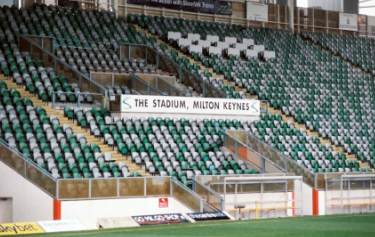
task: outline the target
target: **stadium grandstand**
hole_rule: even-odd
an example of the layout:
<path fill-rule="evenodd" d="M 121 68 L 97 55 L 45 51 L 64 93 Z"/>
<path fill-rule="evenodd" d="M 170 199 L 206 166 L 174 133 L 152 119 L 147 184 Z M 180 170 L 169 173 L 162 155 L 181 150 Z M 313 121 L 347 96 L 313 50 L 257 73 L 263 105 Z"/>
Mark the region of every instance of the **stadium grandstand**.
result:
<path fill-rule="evenodd" d="M 359 14 L 362 9 L 371 14 L 371 1 L 219 0 L 184 0 L 178 1 L 152 0 L 0 0 L 0 235 L 69 236 L 239 236 L 326 236 L 375 236 L 375 16 Z"/>

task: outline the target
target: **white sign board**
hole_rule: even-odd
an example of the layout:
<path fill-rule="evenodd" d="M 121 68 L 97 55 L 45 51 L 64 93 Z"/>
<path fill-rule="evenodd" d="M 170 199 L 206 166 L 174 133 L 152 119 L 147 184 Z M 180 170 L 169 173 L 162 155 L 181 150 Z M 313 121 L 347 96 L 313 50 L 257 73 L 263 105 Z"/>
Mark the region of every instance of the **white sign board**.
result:
<path fill-rule="evenodd" d="M 247 1 L 246 4 L 246 15 L 248 20 L 257 21 L 268 21 L 268 5 Z"/>
<path fill-rule="evenodd" d="M 339 29 L 343 30 L 352 31 L 358 31 L 358 17 L 356 14 L 340 13 L 339 18 Z"/>
<path fill-rule="evenodd" d="M 81 222 L 75 219 L 69 219 L 67 220 L 47 221 L 41 221 L 37 223 L 48 233 L 51 232 L 57 232 L 76 231 L 80 231 L 88 229 L 80 223 Z"/>
<path fill-rule="evenodd" d="M 174 114 L 205 115 L 213 117 L 216 115 L 233 116 L 233 117 L 238 116 L 255 117 L 260 116 L 260 103 L 258 100 L 238 99 L 203 98 L 187 97 L 157 96 L 133 95 L 121 95 L 121 113 L 136 113 L 159 114 Z"/>

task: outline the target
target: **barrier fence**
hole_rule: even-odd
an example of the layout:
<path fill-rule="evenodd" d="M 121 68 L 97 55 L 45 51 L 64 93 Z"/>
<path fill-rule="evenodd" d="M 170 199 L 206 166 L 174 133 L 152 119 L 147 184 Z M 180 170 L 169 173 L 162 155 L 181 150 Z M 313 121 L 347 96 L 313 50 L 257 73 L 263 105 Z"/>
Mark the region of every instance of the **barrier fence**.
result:
<path fill-rule="evenodd" d="M 375 174 L 325 174 L 325 214 L 345 214 L 362 213 L 375 212 Z"/>
<path fill-rule="evenodd" d="M 152 64 L 156 66 L 156 68 L 175 76 L 179 82 L 185 85 L 194 89 L 198 93 L 202 94 L 203 97 L 219 97 L 223 98 L 226 97 L 225 93 L 219 89 L 214 87 L 208 82 L 204 80 L 197 75 L 193 74 L 192 72 L 182 68 L 171 59 L 162 53 L 157 51 L 153 48 L 147 45 L 133 44 L 126 44 L 120 46 L 119 51 L 120 55 L 120 59 L 144 59 L 148 64 Z"/>
<path fill-rule="evenodd" d="M 55 109 L 64 109 L 64 107 L 85 108 L 91 107 L 93 106 L 106 107 L 107 101 L 106 97 L 102 94 L 96 93 L 84 92 L 78 91 L 80 92 L 71 92 L 53 91 L 52 94 L 51 106 Z"/>
<path fill-rule="evenodd" d="M 45 170 L 36 165 L 32 160 L 27 159 L 20 153 L 0 139 L 0 161 L 9 166 L 18 173 L 56 199 L 67 200 L 145 197 L 150 196 L 172 196 L 194 211 L 211 211 L 224 210 L 230 206 L 230 211 L 239 218 L 270 217 L 282 216 L 286 213 L 290 215 L 298 215 L 299 204 L 291 207 L 290 198 L 297 200 L 295 196 L 297 192 L 294 185 L 285 179 L 288 173 L 275 173 L 247 175 L 205 176 L 196 176 L 191 190 L 173 178 L 157 176 L 141 177 L 82 179 L 55 179 Z M 312 188 L 323 192 L 325 203 L 325 214 L 362 213 L 375 211 L 375 175 L 370 173 L 318 173 L 313 175 Z M 234 198 L 230 199 L 225 198 L 227 194 L 245 194 L 268 193 L 278 193 L 278 199 L 285 200 L 278 204 L 268 199 L 261 199 L 257 196 L 249 201 Z M 288 190 L 288 202 L 283 191 Z M 244 205 L 250 208 L 242 210 Z M 284 203 L 289 203 L 285 208 Z M 247 210 L 247 214 L 242 213 Z"/>
<path fill-rule="evenodd" d="M 281 217 L 302 215 L 302 176 L 289 176 L 285 174 L 265 174 L 263 175 L 237 175 L 215 176 L 197 176 L 195 181 L 200 183 L 217 194 L 222 198 L 222 209 L 229 213 L 237 219 L 248 219 L 272 217 Z"/>
<path fill-rule="evenodd" d="M 69 83 L 76 83 L 82 92 L 83 91 L 99 94 L 106 94 L 105 88 L 101 85 L 92 80 L 87 76 L 83 74 L 76 69 L 72 67 L 58 58 L 52 53 L 47 51 L 37 44 L 35 40 L 30 40 L 27 36 L 23 36 L 19 35 L 18 38 L 18 42 L 20 51 L 24 51 L 29 52 L 32 58 L 40 61 L 44 67 L 52 67 L 55 71 L 57 75 L 64 75 L 68 82 Z M 104 101 L 97 101 L 100 103 L 104 104 Z"/>
<path fill-rule="evenodd" d="M 119 198 L 128 198 L 158 196 L 169 196 L 173 197 L 194 211 L 199 212 L 204 212 L 217 210 L 216 207 L 210 205 L 204 199 L 177 180 L 168 176 L 164 177 L 160 176 L 136 177 L 111 178 L 71 179 L 57 179 L 53 177 L 45 170 L 39 167 L 30 160 L 26 159 L 23 155 L 13 148 L 9 147 L 7 143 L 0 139 L 0 161 L 4 163 L 28 180 L 43 190 L 52 197 L 61 200 L 81 200 L 96 199 Z"/>
<path fill-rule="evenodd" d="M 240 159 L 246 161 L 257 170 L 262 173 L 276 173 L 280 172 L 291 173 L 304 177 L 304 181 L 313 187 L 315 184 L 315 177 L 313 173 L 309 170 L 299 165 L 293 160 L 287 157 L 278 151 L 248 132 L 240 130 L 230 130 L 226 132 L 224 139 L 224 146 L 234 153 L 237 159 Z"/>

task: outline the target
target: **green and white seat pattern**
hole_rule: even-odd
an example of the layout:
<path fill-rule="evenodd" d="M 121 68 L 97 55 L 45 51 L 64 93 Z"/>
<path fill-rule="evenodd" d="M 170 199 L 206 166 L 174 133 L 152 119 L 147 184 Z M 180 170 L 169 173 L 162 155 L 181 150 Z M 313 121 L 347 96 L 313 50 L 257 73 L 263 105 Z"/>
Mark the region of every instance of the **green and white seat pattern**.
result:
<path fill-rule="evenodd" d="M 32 101 L 26 98 L 21 98 L 20 94 L 16 89 L 9 90 L 4 82 L 0 82 L 0 137 L 10 148 L 20 151 L 25 158 L 30 160 L 40 167 L 48 171 L 55 178 L 96 178 L 119 177 L 130 175 L 127 167 L 123 164 L 119 166 L 115 163 L 108 161 L 112 158 L 101 152 L 100 148 L 96 145 L 90 144 L 86 141 L 85 137 L 74 134 L 71 128 L 61 125 L 58 119 L 49 117 L 44 109 L 38 107 L 34 107 Z"/>
<path fill-rule="evenodd" d="M 334 53 L 339 54 L 346 59 L 363 68 L 375 74 L 375 55 L 370 52 L 375 52 L 375 40 L 371 38 L 362 37 L 345 35 L 340 35 L 324 33 L 320 33 L 304 32 L 303 35 L 311 39 L 316 43 L 328 48 L 334 52 Z"/>
<path fill-rule="evenodd" d="M 94 109 L 85 111 L 79 110 L 73 111 L 66 108 L 65 115 L 71 119 L 76 119 L 81 126 L 89 128 L 92 134 L 99 137 L 104 137 L 104 141 L 111 146 L 115 146 L 121 154 L 131 156 L 132 161 L 139 165 L 144 165 L 147 171 L 151 174 L 164 176 L 169 175 L 179 178 L 185 184 L 190 184 L 194 175 L 203 174 L 207 175 L 212 174 L 237 174 L 254 173 L 255 171 L 249 168 L 245 163 L 235 160 L 232 154 L 223 149 L 223 136 L 226 129 L 238 129 L 243 127 L 239 121 L 231 120 L 205 120 L 201 121 L 181 119 L 143 118 L 141 119 L 114 119 L 106 110 Z"/>
<path fill-rule="evenodd" d="M 106 58 L 105 63 L 100 62 L 100 69 L 111 69 L 111 61 L 117 66 L 118 62 L 114 59 L 113 52 L 118 51 L 118 47 L 122 43 L 145 44 L 153 47 L 160 52 L 166 54 L 182 68 L 192 71 L 198 77 L 211 83 L 215 86 L 226 91 L 229 97 L 234 97 L 239 98 L 243 96 L 228 88 L 232 86 L 225 85 L 220 81 L 213 80 L 207 77 L 207 72 L 203 72 L 200 68 L 193 65 L 189 62 L 178 56 L 174 51 L 158 45 L 155 38 L 146 36 L 141 33 L 136 31 L 135 28 L 127 24 L 123 19 L 117 18 L 112 14 L 107 12 L 85 11 L 77 9 L 35 5 L 29 10 L 4 7 L 0 8 L 0 17 L 3 21 L 0 28 L 0 40 L 5 40 L 11 43 L 15 42 L 15 35 L 19 34 L 27 34 L 45 36 L 50 36 L 55 38 L 56 53 L 61 56 L 66 54 L 61 52 L 68 48 L 72 51 L 76 48 L 83 48 L 95 51 L 100 51 L 106 55 L 112 56 L 112 60 Z M 68 62 L 86 73 L 90 66 L 95 67 L 94 62 L 95 58 L 84 66 L 76 62 L 85 62 L 86 58 L 83 58 L 82 53 L 74 52 L 73 55 L 79 55 L 70 62 L 71 58 L 64 59 Z M 127 62 L 123 62 L 122 66 L 116 68 L 121 71 L 123 66 L 126 69 Z M 145 65 L 147 71 L 153 71 L 152 66 L 149 67 Z M 34 24 L 29 24 L 31 20 Z M 17 27 L 9 27 L 14 25 Z"/>
<path fill-rule="evenodd" d="M 197 33 L 204 35 L 232 36 L 238 38 L 250 38 L 265 45 L 267 49 L 275 50 L 277 57 L 273 60 L 264 62 L 259 60 L 242 60 L 236 57 L 225 58 L 214 55 L 193 54 L 194 58 L 201 61 L 204 65 L 213 68 L 215 72 L 224 74 L 225 78 L 234 82 L 239 86 L 246 89 L 249 93 L 258 95 L 259 99 L 268 101 L 273 108 L 281 109 L 286 115 L 292 115 L 299 123 L 304 123 L 310 128 L 320 133 L 323 137 L 328 138 L 336 144 L 342 146 L 349 153 L 355 154 L 358 159 L 369 162 L 373 168 L 375 164 L 375 138 L 373 113 L 375 113 L 373 90 L 374 82 L 373 78 L 342 60 L 288 32 L 268 29 L 253 29 L 207 22 L 189 21 L 178 19 L 158 17 L 131 16 L 132 21 L 163 37 L 167 37 L 168 31 L 178 31 L 188 33 Z"/>
<path fill-rule="evenodd" d="M 31 93 L 37 94 L 40 99 L 46 102 L 52 100 L 54 95 L 57 102 L 75 102 L 79 100 L 86 103 L 92 103 L 93 99 L 91 95 L 84 95 L 80 94 L 80 90 L 76 84 L 69 84 L 67 80 L 64 76 L 58 76 L 52 68 L 46 68 L 41 65 L 41 63 L 32 59 L 29 53 L 21 53 L 16 45 L 4 43 L 0 48 L 0 56 L 1 72 L 6 76 L 11 76 L 18 85 L 25 85 L 27 90 Z"/>
<path fill-rule="evenodd" d="M 318 139 L 310 137 L 282 121 L 281 117 L 277 115 L 263 114 L 260 121 L 254 123 L 231 120 L 200 120 L 153 118 L 127 119 L 114 118 L 106 111 L 101 109 L 81 110 L 65 109 L 65 115 L 70 119 L 76 119 L 81 126 L 89 128 L 92 134 L 103 138 L 108 145 L 115 146 L 122 155 L 130 155 L 135 163 L 145 165 L 148 172 L 155 174 L 176 176 L 185 182 L 180 171 L 182 167 L 184 177 L 189 181 L 192 176 L 198 174 L 220 174 L 249 172 L 240 164 L 241 170 L 233 166 L 227 166 L 225 161 L 234 161 L 232 154 L 225 152 L 223 142 L 225 131 L 229 129 L 238 129 L 247 131 L 269 144 L 294 160 L 299 164 L 315 172 L 349 172 L 364 171 L 359 168 L 359 163 L 355 161 L 347 161 L 344 154 L 334 152 L 330 146 L 323 146 Z M 202 166 L 201 160 L 206 166 Z M 188 161 L 187 165 L 183 161 Z"/>

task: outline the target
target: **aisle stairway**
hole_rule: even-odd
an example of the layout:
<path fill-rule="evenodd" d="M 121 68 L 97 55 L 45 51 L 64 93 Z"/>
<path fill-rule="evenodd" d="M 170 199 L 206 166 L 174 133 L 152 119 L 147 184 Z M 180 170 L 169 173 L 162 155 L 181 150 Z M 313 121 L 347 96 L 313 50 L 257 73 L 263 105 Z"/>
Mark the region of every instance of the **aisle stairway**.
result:
<path fill-rule="evenodd" d="M 316 132 L 307 128 L 305 124 L 299 123 L 291 116 L 284 114 L 281 110 L 273 108 L 267 101 L 261 101 L 261 108 L 266 111 L 270 113 L 276 115 L 274 114 L 280 115 L 285 122 L 290 123 L 294 127 L 312 137 L 315 137 L 319 139 L 321 144 L 328 145 L 332 147 L 334 151 L 344 153 L 348 160 L 354 160 L 359 162 L 361 168 L 370 168 L 369 163 L 358 160 L 353 154 L 346 153 L 343 147 L 333 144 L 331 140 L 323 138 Z M 200 62 L 194 59 L 189 55 L 184 53 L 177 49 L 179 56 L 187 58 L 190 62 L 194 64 L 199 65 L 202 70 L 207 70 L 211 73 L 213 78 L 217 80 L 223 80 L 226 85 L 231 85 L 235 88 L 237 92 L 241 92 L 245 94 L 246 98 L 253 99 L 259 99 L 257 95 L 252 95 L 246 92 L 246 89 L 240 87 L 229 81 L 224 78 L 224 75 L 215 73 L 213 69 L 205 66 Z M 172 46 L 156 35 L 152 34 L 147 30 L 142 28 L 135 24 L 136 29 L 142 32 L 146 35 L 151 37 L 156 38 L 159 45 L 165 45 L 168 47 L 172 48 Z"/>
<path fill-rule="evenodd" d="M 62 110 L 58 110 L 53 108 L 47 103 L 39 99 L 34 95 L 25 90 L 24 86 L 19 86 L 15 83 L 2 75 L 0 75 L 0 80 L 5 81 L 9 89 L 15 88 L 19 91 L 22 97 L 27 97 L 32 101 L 34 105 L 45 109 L 47 113 L 50 117 L 57 117 L 61 124 L 66 124 L 72 129 L 74 133 L 78 135 L 80 134 L 86 137 L 87 141 L 92 144 L 95 144 L 99 146 L 102 152 L 106 153 L 110 153 L 113 160 L 118 163 L 123 163 L 128 167 L 130 172 L 136 172 L 143 176 L 149 175 L 143 168 L 133 163 L 128 157 L 121 155 L 118 151 L 104 143 L 103 139 L 96 138 L 96 137 L 90 134 L 89 130 L 86 130 L 80 127 L 76 122 L 65 117 Z"/>

